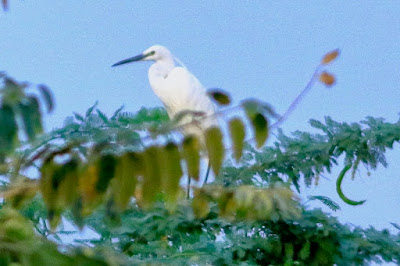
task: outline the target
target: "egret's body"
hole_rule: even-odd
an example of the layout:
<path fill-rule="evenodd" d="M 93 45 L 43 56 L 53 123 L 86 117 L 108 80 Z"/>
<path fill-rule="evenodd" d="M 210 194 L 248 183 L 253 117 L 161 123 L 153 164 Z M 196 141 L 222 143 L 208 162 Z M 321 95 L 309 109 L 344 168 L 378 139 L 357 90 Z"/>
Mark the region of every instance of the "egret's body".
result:
<path fill-rule="evenodd" d="M 176 65 L 174 58 L 170 51 L 165 47 L 158 45 L 154 45 L 147 49 L 142 54 L 119 62 L 112 66 L 115 66 L 136 61 L 154 61 L 148 72 L 148 76 L 151 87 L 154 92 L 164 104 L 170 118 L 174 119 L 176 115 L 184 111 L 192 111 L 204 117 L 197 123 L 192 123 L 193 116 L 189 115 L 185 115 L 179 122 L 182 126 L 182 132 L 186 135 L 194 135 L 199 137 L 202 141 L 204 130 L 212 126 L 217 125 L 217 121 L 215 115 L 215 108 L 207 94 L 205 89 L 195 76 L 188 71 L 185 67 Z"/>

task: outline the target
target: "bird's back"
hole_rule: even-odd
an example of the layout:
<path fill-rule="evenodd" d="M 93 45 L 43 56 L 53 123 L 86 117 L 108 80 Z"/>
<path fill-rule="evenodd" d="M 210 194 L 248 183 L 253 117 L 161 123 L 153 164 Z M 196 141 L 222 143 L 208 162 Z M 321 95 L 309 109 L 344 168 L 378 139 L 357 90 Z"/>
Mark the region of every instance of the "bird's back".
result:
<path fill-rule="evenodd" d="M 183 132 L 186 134 L 192 134 L 199 135 L 207 128 L 217 125 L 217 121 L 215 115 L 215 108 L 208 95 L 207 94 L 205 89 L 195 76 L 189 72 L 185 67 L 174 67 L 162 81 L 158 82 L 153 88 L 154 91 L 164 104 L 171 119 L 173 118 L 179 113 L 186 110 L 204 113 L 207 118 L 201 120 L 201 123 L 194 125 L 190 125 L 183 128 Z M 182 119 L 181 124 L 187 123 L 191 121 L 190 117 Z"/>

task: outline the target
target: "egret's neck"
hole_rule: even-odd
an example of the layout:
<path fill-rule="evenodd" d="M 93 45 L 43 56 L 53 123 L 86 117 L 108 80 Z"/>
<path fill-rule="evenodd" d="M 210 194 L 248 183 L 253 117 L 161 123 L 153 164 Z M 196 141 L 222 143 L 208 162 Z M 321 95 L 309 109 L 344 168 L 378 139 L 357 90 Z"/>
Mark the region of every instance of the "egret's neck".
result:
<path fill-rule="evenodd" d="M 149 80 L 151 87 L 155 90 L 160 87 L 160 83 L 166 78 L 170 72 L 175 66 L 175 64 L 172 58 L 165 58 L 167 59 L 158 60 L 149 68 L 148 75 Z"/>

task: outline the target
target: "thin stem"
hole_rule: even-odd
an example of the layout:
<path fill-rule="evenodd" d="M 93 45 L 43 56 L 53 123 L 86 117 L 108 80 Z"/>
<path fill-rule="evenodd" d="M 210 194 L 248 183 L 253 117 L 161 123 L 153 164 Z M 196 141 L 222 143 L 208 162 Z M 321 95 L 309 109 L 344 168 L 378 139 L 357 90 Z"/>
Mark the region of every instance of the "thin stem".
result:
<path fill-rule="evenodd" d="M 190 189 L 191 179 L 190 175 L 188 175 L 188 179 L 187 190 L 187 199 L 191 198 L 190 197 Z"/>
<path fill-rule="evenodd" d="M 319 71 L 322 65 L 318 65 L 315 70 L 311 78 L 305 87 L 290 105 L 283 115 L 280 118 L 277 122 L 272 125 L 270 129 L 278 126 L 284 122 L 296 107 L 302 99 L 310 90 L 318 79 L 319 75 Z"/>
<path fill-rule="evenodd" d="M 210 160 L 208 160 L 208 164 L 206 173 L 205 178 L 203 184 L 203 186 L 207 183 L 209 174 L 210 173 L 211 163 L 210 165 Z"/>

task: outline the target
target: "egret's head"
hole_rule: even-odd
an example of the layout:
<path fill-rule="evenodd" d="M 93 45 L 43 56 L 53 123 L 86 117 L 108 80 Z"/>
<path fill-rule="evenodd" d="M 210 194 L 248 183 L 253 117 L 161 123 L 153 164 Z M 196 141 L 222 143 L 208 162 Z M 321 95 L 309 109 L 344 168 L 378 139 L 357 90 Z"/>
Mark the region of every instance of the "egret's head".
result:
<path fill-rule="evenodd" d="M 165 59 L 173 59 L 172 55 L 168 49 L 163 46 L 159 45 L 154 45 L 144 51 L 143 53 L 138 55 L 118 62 L 111 66 L 118 66 L 120 65 L 138 61 L 159 61 Z"/>

